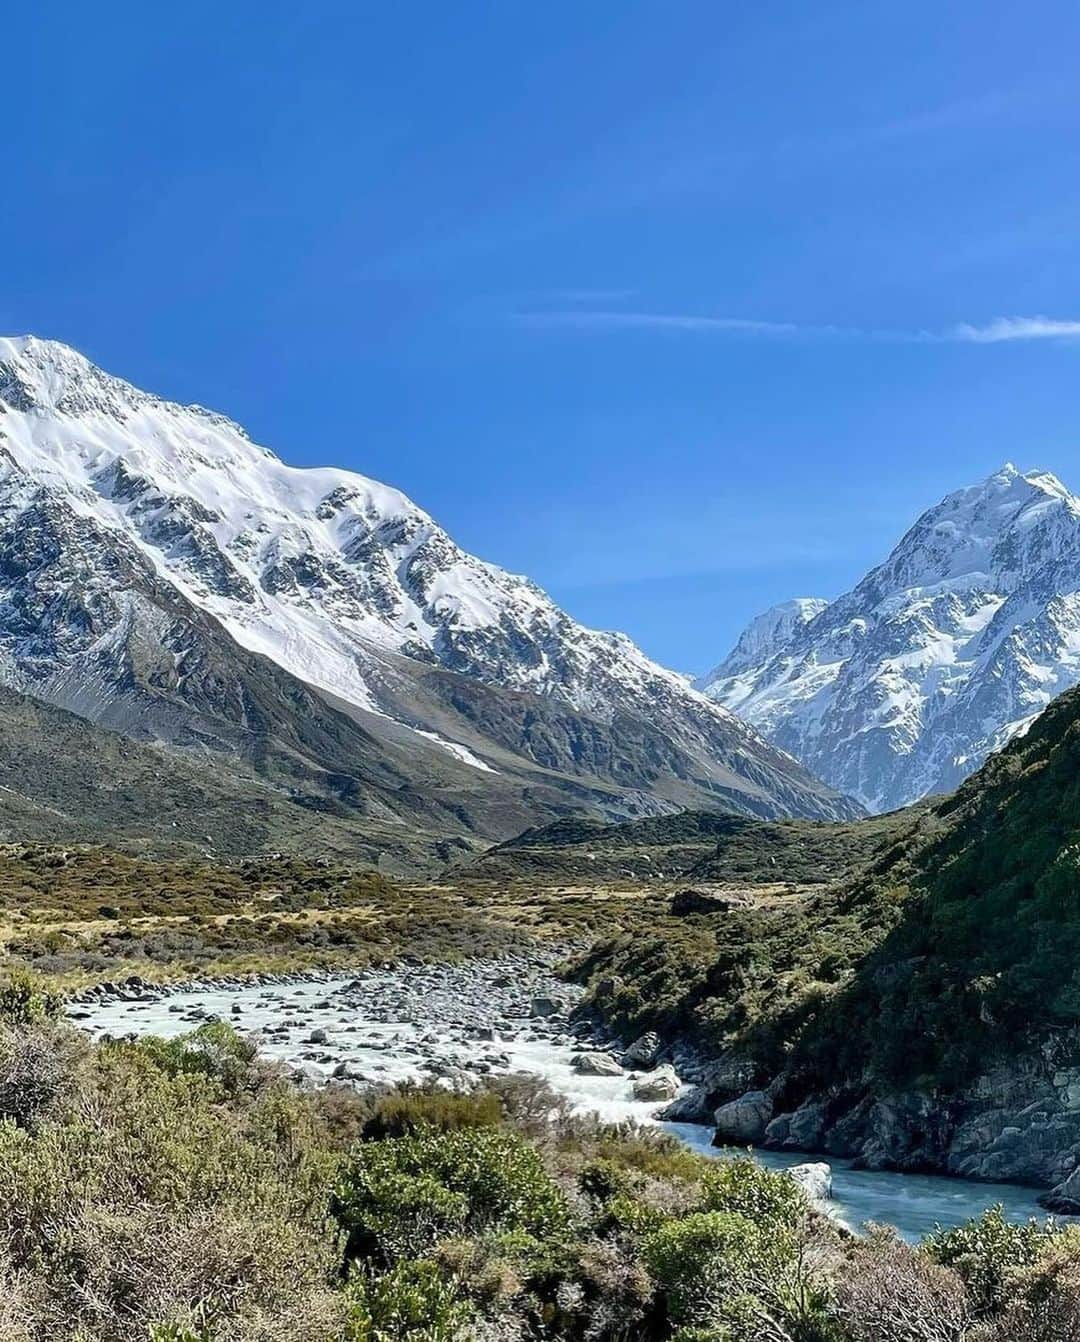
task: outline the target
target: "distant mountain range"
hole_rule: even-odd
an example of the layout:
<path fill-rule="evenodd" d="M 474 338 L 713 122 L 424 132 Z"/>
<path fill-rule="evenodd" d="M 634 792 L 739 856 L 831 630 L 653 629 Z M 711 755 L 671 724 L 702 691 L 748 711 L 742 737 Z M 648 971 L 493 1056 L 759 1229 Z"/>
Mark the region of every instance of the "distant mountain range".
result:
<path fill-rule="evenodd" d="M 65 345 L 27 337 L 0 341 L 0 684 L 138 742 L 168 748 L 156 757 L 163 773 L 195 752 L 243 791 L 254 783 L 276 818 L 265 835 L 289 833 L 298 810 L 318 846 L 326 816 L 334 821 L 333 850 L 350 831 L 362 856 L 384 855 L 393 867 L 476 848 L 573 811 L 587 810 L 614 820 L 702 807 L 766 817 L 846 818 L 861 810 L 716 702 L 644 656 L 625 636 L 584 629 L 529 581 L 471 557 L 402 493 L 346 470 L 290 468 L 222 415 L 161 400 L 107 374 Z M 0 715 L 21 712 L 10 698 L 0 703 Z M 98 741 L 102 758 L 116 746 Z"/>
<path fill-rule="evenodd" d="M 752 621 L 726 659 L 697 684 L 704 694 L 739 715 L 833 786 L 876 812 L 898 807 L 929 794 L 952 790 L 993 751 L 1024 730 L 1057 694 L 1080 681 L 1080 501 L 1052 475 L 1007 466 L 981 483 L 951 494 L 920 517 L 884 562 L 837 600 L 799 599 L 777 607 Z"/>

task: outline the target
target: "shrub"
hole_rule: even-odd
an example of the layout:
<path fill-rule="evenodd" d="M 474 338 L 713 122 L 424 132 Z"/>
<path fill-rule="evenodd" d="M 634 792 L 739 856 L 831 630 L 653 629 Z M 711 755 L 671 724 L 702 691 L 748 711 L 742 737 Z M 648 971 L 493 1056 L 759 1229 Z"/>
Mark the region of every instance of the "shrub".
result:
<path fill-rule="evenodd" d="M 346 1342 L 464 1342 L 475 1315 L 473 1309 L 461 1296 L 457 1283 L 444 1277 L 434 1262 L 421 1261 L 410 1263 L 399 1263 L 382 1273 L 357 1271 L 347 1289 L 348 1319 L 345 1335 Z"/>
<path fill-rule="evenodd" d="M 229 1093 L 236 1094 L 245 1089 L 254 1089 L 266 1074 L 257 1066 L 258 1052 L 256 1044 L 223 1021 L 210 1021 L 189 1033 L 166 1040 L 158 1037 L 147 1037 L 134 1046 L 146 1054 L 156 1066 L 170 1076 L 202 1076 L 217 1082 Z"/>
<path fill-rule="evenodd" d="M 332 1158 L 313 1143 L 313 1123 L 302 1099 L 280 1082 L 255 1100 L 229 1106 L 211 1077 L 162 1072 L 142 1049 L 127 1045 L 96 1048 L 74 1101 L 31 1129 L 0 1122 L 0 1242 L 10 1255 L 13 1272 L 35 1283 L 41 1339 L 85 1338 L 89 1342 L 146 1342 L 151 1324 L 199 1332 L 198 1310 L 217 1342 L 232 1323 L 258 1309 L 271 1315 L 322 1289 L 341 1257 L 332 1225 L 327 1223 L 325 1198 Z"/>
<path fill-rule="evenodd" d="M 982 1337 L 984 1342 L 1072 1342 L 1080 1335 L 1080 1227 L 1071 1226 L 1045 1240 L 1034 1265 L 1013 1276 L 1013 1289 L 1000 1317 L 988 1326 Z"/>
<path fill-rule="evenodd" d="M 502 1122 L 503 1112 L 498 1097 L 488 1092 L 456 1093 L 440 1088 L 404 1087 L 380 1098 L 363 1130 L 364 1140 L 380 1140 L 413 1134 L 426 1127 L 444 1131 L 498 1125 Z"/>
<path fill-rule="evenodd" d="M 9 1025 L 21 1025 L 60 1018 L 63 1004 L 60 997 L 43 986 L 33 973 L 26 971 L 9 971 L 4 980 L 0 982 L 0 1022 Z"/>
<path fill-rule="evenodd" d="M 1034 1264 L 1052 1231 L 1052 1223 L 1042 1224 L 1032 1220 L 1022 1223 L 1011 1223 L 1006 1220 L 1002 1207 L 998 1205 L 961 1225 L 948 1230 L 939 1229 L 925 1240 L 925 1250 L 933 1261 L 956 1271 L 966 1284 L 976 1315 L 989 1316 L 1001 1307 L 1017 1274 Z"/>
<path fill-rule="evenodd" d="M 425 1255 L 442 1239 L 461 1234 L 477 1235 L 488 1231 L 520 1230 L 542 1240 L 563 1234 L 569 1227 L 569 1212 L 562 1194 L 549 1177 L 537 1152 L 516 1133 L 491 1126 L 443 1132 L 428 1127 L 408 1136 L 360 1144 L 344 1168 L 334 1190 L 333 1211 L 348 1236 L 348 1253 L 352 1256 L 379 1257 L 386 1262 Z"/>
<path fill-rule="evenodd" d="M 854 1247 L 847 1262 L 836 1273 L 835 1312 L 853 1342 L 961 1342 L 966 1337 L 970 1319 L 967 1293 L 959 1274 L 932 1261 L 926 1254 L 913 1249 L 888 1232 L 877 1230 Z"/>
<path fill-rule="evenodd" d="M 793 1234 L 805 1220 L 809 1210 L 807 1199 L 803 1191 L 786 1172 L 769 1170 L 747 1156 L 718 1161 L 709 1168 L 702 1181 L 703 1208 L 707 1210 L 742 1214 L 759 1226 L 787 1234 Z"/>
<path fill-rule="evenodd" d="M 68 1027 L 40 1019 L 22 1026 L 0 1025 L 0 1119 L 7 1118 L 20 1127 L 31 1128 L 48 1116 L 75 1088 L 88 1059 L 89 1046 L 84 1037 Z"/>
<path fill-rule="evenodd" d="M 784 1236 L 778 1237 L 741 1214 L 714 1211 L 696 1213 L 665 1225 L 648 1238 L 644 1247 L 644 1258 L 662 1292 L 670 1320 L 675 1326 L 727 1329 L 732 1342 L 759 1342 L 766 1337 L 772 1312 L 794 1265 L 794 1249 Z"/>

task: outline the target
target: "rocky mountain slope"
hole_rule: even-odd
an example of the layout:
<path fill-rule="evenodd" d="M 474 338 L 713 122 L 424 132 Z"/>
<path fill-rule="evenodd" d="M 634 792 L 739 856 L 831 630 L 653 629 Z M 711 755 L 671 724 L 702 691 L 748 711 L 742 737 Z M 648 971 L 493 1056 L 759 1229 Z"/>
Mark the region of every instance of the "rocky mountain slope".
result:
<path fill-rule="evenodd" d="M 224 753 L 289 795 L 375 828 L 480 846 L 576 808 L 619 817 L 703 804 L 763 815 L 845 816 L 857 809 L 736 718 L 648 659 L 623 636 L 588 631 L 565 615 L 534 585 L 464 554 L 427 515 L 396 491 L 345 470 L 290 468 L 221 415 L 163 401 L 106 374 L 65 345 L 22 338 L 0 341 L 0 682 L 126 735 L 175 747 Z"/>
<path fill-rule="evenodd" d="M 833 1153 L 874 1168 L 935 1169 L 966 1176 L 1068 1186 L 1053 1199 L 1056 1206 L 1080 1210 L 1080 970 L 1080 692 L 1079 686 L 1058 697 L 1023 735 L 994 756 L 950 798 L 859 825 L 896 821 L 892 842 L 858 874 L 821 891 L 686 917 L 655 917 L 651 928 L 595 947 L 581 967 L 597 1008 L 629 1037 L 648 1027 L 697 1042 L 711 1058 L 682 1117 L 716 1118 L 718 1140 Z"/>
<path fill-rule="evenodd" d="M 130 739 L 33 697 L 0 687 L 0 843 L 108 844 L 127 851 L 166 857 L 197 856 L 234 857 L 276 851 L 407 872 L 432 863 L 435 835 L 418 836 L 392 817 L 358 816 L 352 809 L 318 793 L 314 785 L 305 790 L 279 785 L 224 752 L 192 754 Z M 443 845 L 446 854 L 467 850 L 468 844 L 447 824 Z"/>
<path fill-rule="evenodd" d="M 873 569 L 851 591 L 829 603 L 813 600 L 787 603 L 753 621 L 731 654 L 698 685 L 712 699 L 738 713 L 828 782 L 880 812 L 955 786 L 997 748 L 1023 730 L 1054 696 L 1080 680 L 1080 502 L 1052 475 L 1006 467 L 980 484 L 951 494 L 920 517 L 883 564 Z"/>

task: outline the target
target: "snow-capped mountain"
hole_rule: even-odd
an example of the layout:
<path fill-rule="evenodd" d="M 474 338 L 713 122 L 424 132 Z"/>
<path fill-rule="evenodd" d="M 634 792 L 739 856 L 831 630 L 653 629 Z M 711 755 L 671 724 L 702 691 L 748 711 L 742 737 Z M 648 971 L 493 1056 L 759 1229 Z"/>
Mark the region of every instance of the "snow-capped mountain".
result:
<path fill-rule="evenodd" d="M 870 571 L 853 590 L 835 600 L 788 603 L 755 619 L 727 659 L 698 683 L 703 692 L 740 715 L 826 780 L 874 810 L 889 809 L 956 785 L 990 753 L 1027 726 L 1055 695 L 1080 681 L 1080 502 L 1051 474 L 1007 466 L 978 485 L 952 493 L 920 517 L 883 564 Z"/>
<path fill-rule="evenodd" d="M 419 751 L 425 777 L 435 753 L 490 793 L 498 777 L 527 770 L 531 787 L 573 784 L 576 803 L 635 808 L 714 802 L 756 814 L 844 815 L 854 809 L 733 715 L 648 659 L 625 636 L 588 630 L 571 619 L 532 583 L 464 553 L 429 516 L 398 491 L 346 470 L 291 468 L 220 414 L 161 400 L 105 373 L 67 346 L 28 337 L 0 341 L 0 680 L 110 726 L 190 743 L 249 730 L 249 699 L 265 695 L 279 718 L 283 698 L 320 693 L 323 712 L 343 715 L 402 758 Z M 274 689 L 260 670 L 258 695 L 243 678 L 270 664 Z"/>

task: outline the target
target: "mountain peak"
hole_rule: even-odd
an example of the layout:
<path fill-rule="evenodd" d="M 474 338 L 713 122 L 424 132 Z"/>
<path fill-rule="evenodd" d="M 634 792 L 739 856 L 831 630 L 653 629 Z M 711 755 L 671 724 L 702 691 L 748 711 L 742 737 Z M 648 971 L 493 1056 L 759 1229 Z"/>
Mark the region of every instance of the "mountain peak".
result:
<path fill-rule="evenodd" d="M 828 601 L 822 598 L 800 597 L 775 604 L 752 619 L 744 628 L 732 650 L 719 666 L 702 678 L 699 687 L 707 686 L 718 677 L 735 674 L 746 667 L 760 663 L 790 642 L 793 636 L 827 607 Z"/>
<path fill-rule="evenodd" d="M 92 632 L 94 649 L 122 646 L 127 590 L 115 591 L 111 574 L 135 565 L 157 591 L 215 620 L 230 640 L 372 720 L 409 751 L 419 749 L 411 731 L 480 774 L 496 769 L 472 749 L 509 753 L 556 771 L 569 760 L 575 773 L 649 793 L 648 806 L 697 798 L 755 813 L 850 814 L 856 810 L 679 676 L 649 660 L 628 638 L 580 626 L 532 583 L 465 553 L 430 517 L 397 490 L 343 468 L 295 468 L 251 441 L 225 416 L 160 399 L 102 371 L 67 345 L 21 336 L 0 341 L 0 540 L 28 547 L 0 573 L 0 680 L 25 676 L 80 713 L 90 700 L 80 660 Z M 106 615 L 75 616 L 61 646 L 31 663 L 23 625 L 4 625 L 37 582 L 70 594 L 71 610 L 87 588 Z M 552 702 L 540 710 L 565 725 L 530 734 L 524 696 Z M 44 514 L 56 540 L 47 554 L 35 530 Z M 160 642 L 161 611 L 154 608 L 150 644 Z M 504 694 L 520 696 L 499 709 Z"/>
<path fill-rule="evenodd" d="M 920 516 L 881 563 L 809 621 L 788 624 L 785 637 L 746 641 L 700 687 L 831 783 L 879 811 L 904 804 L 929 792 L 949 790 L 1036 715 L 1055 695 L 1080 679 L 1080 501 L 1050 471 L 1023 471 L 1008 463 L 978 483 L 952 492 Z"/>

